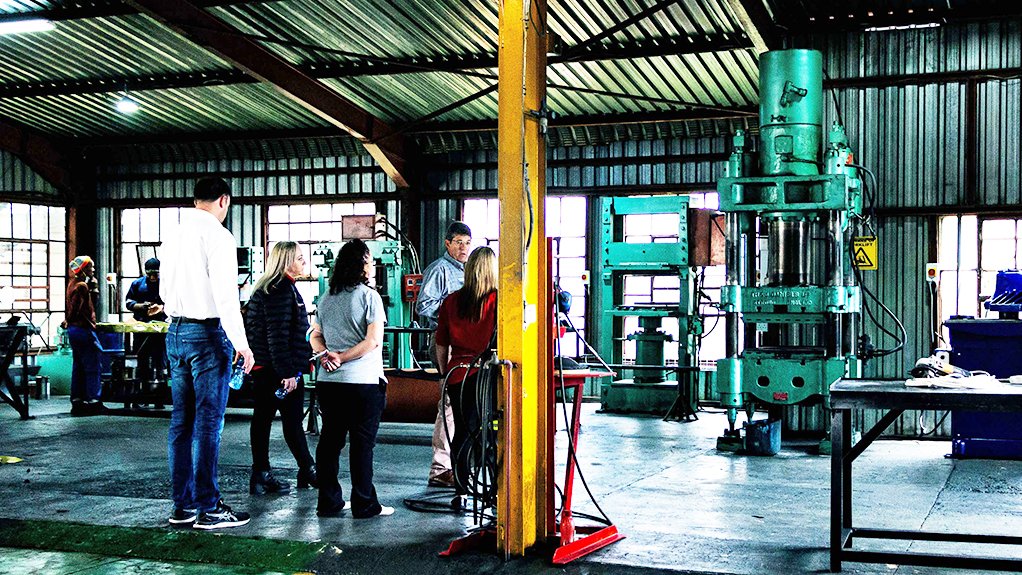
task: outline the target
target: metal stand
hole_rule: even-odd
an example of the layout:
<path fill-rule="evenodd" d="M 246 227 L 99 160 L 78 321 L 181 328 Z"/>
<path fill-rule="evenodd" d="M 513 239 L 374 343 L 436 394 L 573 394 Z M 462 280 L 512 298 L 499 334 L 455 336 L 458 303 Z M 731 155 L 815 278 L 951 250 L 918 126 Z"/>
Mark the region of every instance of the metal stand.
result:
<path fill-rule="evenodd" d="M 29 401 L 27 351 L 27 327 L 20 325 L 7 325 L 0 327 L 0 368 L 0 401 L 12 406 L 19 414 L 22 420 L 32 419 L 29 413 Z M 10 366 L 20 350 L 22 358 L 20 376 L 21 381 L 20 386 L 23 396 L 18 397 L 18 387 L 10 376 Z"/>

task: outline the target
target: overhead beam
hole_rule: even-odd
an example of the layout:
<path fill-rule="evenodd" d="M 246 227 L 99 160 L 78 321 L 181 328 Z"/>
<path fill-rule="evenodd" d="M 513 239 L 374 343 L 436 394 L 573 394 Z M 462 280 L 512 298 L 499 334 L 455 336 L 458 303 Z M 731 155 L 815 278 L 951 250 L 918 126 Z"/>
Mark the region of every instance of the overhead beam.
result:
<path fill-rule="evenodd" d="M 38 133 L 10 120 L 0 119 L 0 149 L 12 153 L 59 191 L 66 195 L 71 194 L 73 182 L 70 165 L 75 161 L 67 146 L 58 143 Z"/>
<path fill-rule="evenodd" d="M 110 93 L 128 89 L 134 91 L 189 88 L 254 83 L 256 79 L 238 69 L 216 69 L 181 73 L 40 81 L 0 84 L 0 98 Z M 590 46 L 576 51 L 570 48 L 562 54 L 549 56 L 548 65 L 657 57 L 680 56 L 749 49 L 754 46 L 748 36 L 743 34 L 717 34 L 707 36 L 646 39 L 607 45 Z M 343 78 L 428 72 L 445 72 L 454 73 L 496 69 L 498 56 L 494 53 L 433 57 L 368 59 L 361 61 L 310 64 L 298 67 L 304 74 L 317 79 Z"/>
<path fill-rule="evenodd" d="M 184 0 L 126 0 L 128 4 L 145 13 L 192 41 L 216 54 L 258 80 L 272 85 L 283 94 L 335 126 L 345 131 L 360 141 L 398 187 L 407 188 L 410 184 L 408 157 L 416 152 L 414 142 L 403 135 L 395 133 L 394 128 L 299 69 L 255 41 L 238 35 L 237 31 L 196 5 Z"/>
<path fill-rule="evenodd" d="M 44 19 L 52 21 L 64 21 L 119 16 L 125 16 L 139 14 L 138 10 L 126 4 L 120 0 L 93 0 L 86 3 L 58 6 L 42 9 L 0 14 L 0 23 L 30 19 Z M 267 2 L 272 0 L 194 0 L 195 5 L 203 8 L 222 6 L 251 4 Z"/>
<path fill-rule="evenodd" d="M 990 69 L 893 75 L 826 79 L 823 84 L 824 88 L 847 89 L 884 88 L 903 86 L 916 86 L 934 84 L 947 84 L 1018 79 L 1022 74 L 1022 67 Z"/>
<path fill-rule="evenodd" d="M 757 52 L 761 53 L 780 48 L 781 44 L 777 27 L 770 16 L 762 0 L 726 0 L 738 20 L 741 27 L 750 38 Z"/>

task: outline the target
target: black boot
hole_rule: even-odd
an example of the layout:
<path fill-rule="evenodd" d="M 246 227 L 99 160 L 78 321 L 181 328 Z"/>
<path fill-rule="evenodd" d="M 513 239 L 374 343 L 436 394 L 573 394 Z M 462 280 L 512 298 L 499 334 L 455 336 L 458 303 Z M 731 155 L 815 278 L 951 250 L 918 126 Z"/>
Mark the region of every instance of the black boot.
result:
<path fill-rule="evenodd" d="M 307 468 L 299 469 L 297 476 L 297 487 L 300 489 L 312 487 L 313 488 L 318 488 L 318 479 L 316 465 L 312 465 Z"/>
<path fill-rule="evenodd" d="M 253 470 L 250 480 L 250 494 L 259 495 L 274 493 L 288 493 L 290 489 L 289 483 L 277 480 L 270 471 L 257 471 Z"/>

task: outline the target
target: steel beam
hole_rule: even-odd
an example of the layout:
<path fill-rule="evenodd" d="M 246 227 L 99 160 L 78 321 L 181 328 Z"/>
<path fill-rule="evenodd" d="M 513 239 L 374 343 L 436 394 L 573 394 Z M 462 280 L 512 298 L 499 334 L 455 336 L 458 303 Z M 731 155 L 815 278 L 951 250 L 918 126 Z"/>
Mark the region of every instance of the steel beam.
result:
<path fill-rule="evenodd" d="M 750 38 L 757 52 L 761 53 L 780 48 L 781 43 L 777 27 L 766 8 L 762 0 L 727 0 L 728 4 L 734 13 L 742 28 Z"/>
<path fill-rule="evenodd" d="M 18 157 L 30 168 L 65 195 L 71 193 L 73 180 L 69 166 L 74 160 L 69 148 L 29 129 L 9 120 L 0 119 L 0 149 L 8 151 Z"/>
<path fill-rule="evenodd" d="M 256 79 L 238 69 L 211 69 L 190 72 L 76 79 L 56 79 L 28 82 L 7 83 L 0 85 L 0 98 L 32 96 L 45 96 L 119 92 L 126 87 L 132 91 L 213 86 L 254 83 Z M 748 49 L 754 47 L 747 36 L 736 34 L 719 34 L 696 38 L 678 37 L 637 40 L 610 45 L 590 46 L 575 52 L 570 49 L 563 55 L 552 55 L 547 59 L 550 65 L 572 62 L 588 62 L 686 55 Z M 330 63 L 311 63 L 297 67 L 305 74 L 318 79 L 347 78 L 429 72 L 463 73 L 482 70 L 491 70 L 497 67 L 497 54 L 485 53 L 422 58 L 369 58 L 361 60 Z M 482 73 L 483 78 L 497 79 L 492 73 Z"/>
<path fill-rule="evenodd" d="M 119 16 L 138 15 L 139 11 L 119 0 L 91 0 L 63 6 L 53 6 L 44 9 L 7 13 L 0 15 L 0 22 L 7 22 L 28 19 L 44 19 L 52 21 L 64 21 Z M 267 2 L 274 0 L 194 0 L 195 5 L 203 8 L 222 6 L 251 4 Z"/>
<path fill-rule="evenodd" d="M 315 79 L 307 75 L 279 56 L 255 41 L 241 36 L 234 29 L 201 8 L 184 0 L 125 0 L 129 4 L 159 21 L 188 39 L 218 55 L 253 77 L 273 85 L 283 94 L 359 140 L 391 179 L 401 188 L 409 187 L 407 157 L 415 152 L 415 144 L 381 120 Z"/>
<path fill-rule="evenodd" d="M 902 86 L 917 86 L 933 84 L 944 84 L 992 81 L 1018 79 L 1022 74 L 1022 67 L 941 72 L 860 77 L 829 79 L 825 79 L 822 86 L 826 89 L 853 89 L 882 88 Z"/>
<path fill-rule="evenodd" d="M 498 356 L 513 363 L 513 377 L 502 379 L 498 396 L 506 440 L 500 451 L 507 454 L 498 477 L 497 542 L 505 557 L 523 555 L 538 539 L 548 536 L 546 523 L 548 459 L 548 446 L 547 393 L 549 388 L 550 294 L 545 290 L 548 267 L 545 227 L 545 146 L 541 116 L 546 84 L 546 0 L 499 0 L 498 183 L 500 210 L 499 296 L 498 301 Z"/>

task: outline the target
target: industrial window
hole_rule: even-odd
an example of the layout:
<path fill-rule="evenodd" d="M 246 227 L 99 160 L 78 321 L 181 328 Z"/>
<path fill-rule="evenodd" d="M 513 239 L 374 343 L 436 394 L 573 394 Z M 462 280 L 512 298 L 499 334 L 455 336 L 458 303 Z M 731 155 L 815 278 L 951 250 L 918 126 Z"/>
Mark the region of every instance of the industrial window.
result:
<path fill-rule="evenodd" d="M 579 196 L 548 196 L 546 200 L 546 232 L 548 237 L 553 238 L 553 276 L 562 288 L 572 294 L 572 304 L 569 315 L 570 321 L 584 338 L 589 286 L 583 281 L 583 273 L 587 271 L 586 262 L 587 242 L 586 238 L 587 198 Z M 473 230 L 473 242 L 475 246 L 486 245 L 497 251 L 499 230 L 499 202 L 497 198 L 464 200 L 462 219 Z M 560 341 L 564 355 L 577 356 L 584 352 L 583 346 L 575 333 L 569 331 Z"/>
<path fill-rule="evenodd" d="M 267 235 L 266 240 L 267 258 L 274 244 L 280 241 L 293 241 L 298 243 L 306 260 L 308 277 L 296 282 L 296 286 L 303 298 L 310 313 L 315 309 L 314 300 L 319 294 L 319 278 L 320 270 L 312 265 L 312 251 L 316 245 L 327 243 L 338 244 L 342 237 L 341 217 L 351 215 L 372 215 L 377 212 L 375 202 L 319 204 L 271 205 L 267 207 Z"/>
<path fill-rule="evenodd" d="M 162 208 L 134 208 L 120 210 L 120 225 L 121 241 L 118 267 L 122 276 L 119 280 L 120 290 L 116 297 L 111 298 L 112 312 L 119 314 L 122 321 L 132 318 L 132 314 L 125 309 L 124 300 L 132 282 L 142 276 L 144 262 L 150 258 L 158 255 L 158 247 L 162 241 L 164 232 L 173 229 L 179 224 L 181 211 L 190 208 L 174 207 Z"/>
<path fill-rule="evenodd" d="M 12 313 L 26 318 L 39 329 L 39 335 L 33 337 L 31 345 L 38 346 L 56 343 L 59 324 L 64 320 L 66 286 L 68 279 L 67 269 L 66 236 L 67 222 L 65 208 L 0 202 L 0 313 Z"/>
<path fill-rule="evenodd" d="M 699 312 L 703 319 L 703 333 L 699 357 L 700 362 L 710 363 L 724 356 L 725 342 L 725 332 L 719 309 L 720 289 L 725 280 L 725 266 L 721 265 L 696 269 L 700 299 Z M 622 303 L 626 305 L 649 304 L 668 305 L 680 302 L 680 285 L 678 276 L 653 276 L 631 275 L 624 277 Z M 678 241 L 679 216 L 675 214 L 638 214 L 624 217 L 624 242 L 629 243 L 673 243 Z M 688 193 L 691 208 L 716 210 L 719 206 L 717 193 Z M 660 328 L 677 340 L 679 331 L 678 318 L 664 317 Z M 665 349 L 664 359 L 667 365 L 676 365 L 678 360 L 678 345 L 668 345 Z M 622 358 L 626 361 L 635 361 L 635 341 L 627 340 L 623 342 Z M 622 326 L 625 335 L 639 331 L 638 317 L 626 317 Z"/>
<path fill-rule="evenodd" d="M 981 304 L 993 294 L 997 271 L 1022 269 L 1022 218 L 984 217 L 972 215 L 953 215 L 940 217 L 938 240 L 938 266 L 939 270 L 938 297 L 941 322 L 955 315 L 980 317 L 988 314 Z M 942 335 L 946 336 L 946 331 L 942 330 Z"/>

